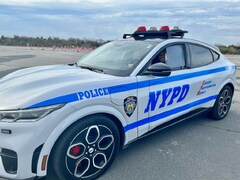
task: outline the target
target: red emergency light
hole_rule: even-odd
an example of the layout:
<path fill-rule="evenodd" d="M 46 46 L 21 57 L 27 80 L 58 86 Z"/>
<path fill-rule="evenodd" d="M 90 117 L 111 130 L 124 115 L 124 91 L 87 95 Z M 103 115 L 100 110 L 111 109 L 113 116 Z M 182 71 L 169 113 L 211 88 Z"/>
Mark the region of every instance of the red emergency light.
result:
<path fill-rule="evenodd" d="M 162 26 L 160 29 L 160 31 L 170 31 L 170 30 L 169 26 Z"/>
<path fill-rule="evenodd" d="M 146 27 L 145 26 L 142 26 L 138 27 L 136 31 L 146 31 Z"/>

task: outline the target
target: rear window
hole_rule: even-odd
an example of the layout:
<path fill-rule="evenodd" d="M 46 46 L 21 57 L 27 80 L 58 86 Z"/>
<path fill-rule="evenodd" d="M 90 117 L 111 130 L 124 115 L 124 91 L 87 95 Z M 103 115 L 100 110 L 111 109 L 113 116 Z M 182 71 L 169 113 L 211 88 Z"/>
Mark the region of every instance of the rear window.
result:
<path fill-rule="evenodd" d="M 213 62 L 213 56 L 210 50 L 207 48 L 201 46 L 195 45 L 190 44 L 189 46 L 191 57 L 191 67 L 198 67 L 206 65 L 212 62 Z"/>

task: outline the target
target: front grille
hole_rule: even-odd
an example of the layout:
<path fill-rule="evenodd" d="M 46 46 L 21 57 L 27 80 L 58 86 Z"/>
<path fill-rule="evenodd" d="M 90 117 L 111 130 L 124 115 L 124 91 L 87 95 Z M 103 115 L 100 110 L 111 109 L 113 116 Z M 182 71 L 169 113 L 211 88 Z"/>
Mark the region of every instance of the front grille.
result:
<path fill-rule="evenodd" d="M 8 149 L 2 148 L 0 152 L 0 157 L 1 155 L 2 159 L 3 166 L 6 172 L 10 174 L 17 174 L 17 153 L 14 151 Z"/>

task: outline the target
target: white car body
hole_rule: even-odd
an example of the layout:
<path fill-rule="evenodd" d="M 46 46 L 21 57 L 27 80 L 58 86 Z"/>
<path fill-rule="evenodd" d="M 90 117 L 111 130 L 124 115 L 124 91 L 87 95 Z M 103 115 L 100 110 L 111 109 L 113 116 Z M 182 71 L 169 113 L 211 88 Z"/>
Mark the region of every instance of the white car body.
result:
<path fill-rule="evenodd" d="M 154 48 L 148 54 L 128 77 L 122 77 L 99 73 L 80 68 L 76 66 L 60 65 L 46 66 L 23 69 L 12 73 L 0 79 L 0 111 L 9 110 L 33 108 L 63 103 L 66 103 L 63 107 L 51 113 L 38 121 L 28 122 L 0 122 L 0 153 L 3 148 L 16 152 L 17 156 L 17 171 L 14 173 L 7 173 L 4 167 L 1 154 L 0 155 L 0 177 L 11 179 L 22 179 L 45 176 L 47 172 L 46 168 L 42 170 L 42 164 L 44 156 L 49 156 L 54 145 L 59 137 L 70 125 L 84 117 L 94 114 L 103 113 L 115 118 L 119 122 L 124 133 L 124 140 L 123 144 L 126 145 L 140 137 L 156 127 L 175 118 L 199 108 L 208 108 L 213 107 L 218 94 L 225 85 L 230 84 L 234 89 L 236 69 L 236 66 L 225 58 L 220 52 L 212 47 L 197 41 L 186 39 L 169 39 L 162 41 Z M 157 77 L 149 75 L 137 75 L 145 65 L 162 47 L 172 43 L 192 43 L 204 46 L 219 54 L 219 59 L 211 64 L 196 68 L 172 71 L 170 76 L 166 77 Z M 129 118 L 124 109 L 124 99 L 132 96 L 137 98 L 137 106 L 133 113 Z M 41 147 L 37 161 L 33 161 L 33 156 L 34 152 L 40 145 Z M 200 88 L 204 86 L 203 80 L 208 86 L 203 94 L 196 95 Z M 37 162 L 35 172 L 32 171 L 32 165 Z M 9 129 L 11 134 L 2 133 Z"/>

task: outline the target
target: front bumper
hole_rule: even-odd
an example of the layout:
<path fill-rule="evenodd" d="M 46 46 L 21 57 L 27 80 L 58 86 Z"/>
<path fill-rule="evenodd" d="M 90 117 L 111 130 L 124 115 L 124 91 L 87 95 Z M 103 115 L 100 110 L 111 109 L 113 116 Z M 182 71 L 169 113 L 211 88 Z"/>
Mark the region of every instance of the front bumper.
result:
<path fill-rule="evenodd" d="M 64 107 L 48 115 L 42 119 L 36 122 L 9 123 L 4 122 L 0 122 L 0 178 L 15 179 L 25 179 L 32 178 L 37 176 L 36 168 L 38 159 L 38 156 L 40 148 L 48 138 L 51 133 L 60 122 L 70 114 L 68 113 L 73 111 L 72 106 L 65 105 Z M 11 132 L 10 134 L 5 132 Z"/>
<path fill-rule="evenodd" d="M 12 179 L 24 179 L 36 176 L 36 174 L 32 173 L 32 163 L 33 153 L 36 148 L 44 142 L 44 137 L 40 137 L 40 132 L 44 129 L 39 128 L 38 122 L 32 123 L 0 123 L 0 129 L 8 129 L 13 132 L 10 134 L 6 134 L 0 133 L 0 147 L 1 151 L 0 162 L 0 177 Z M 13 161 L 11 162 L 17 165 L 8 165 L 9 161 Z M 16 156 L 11 155 L 10 151 Z"/>

